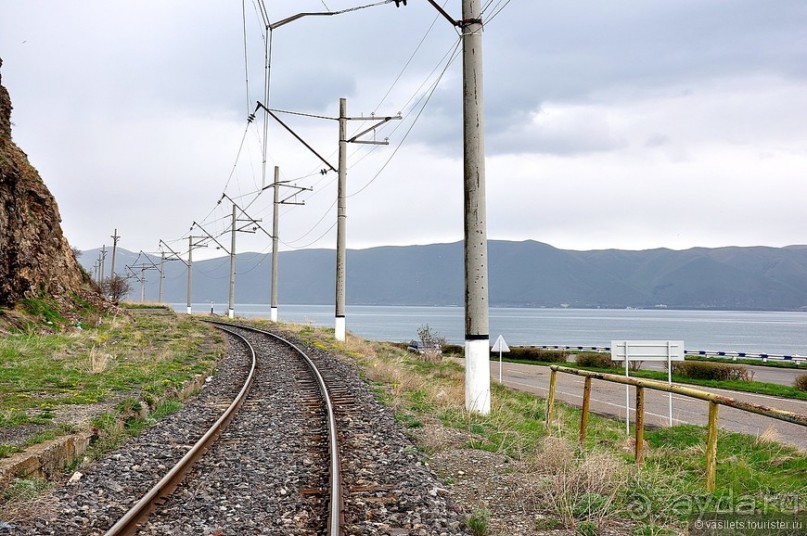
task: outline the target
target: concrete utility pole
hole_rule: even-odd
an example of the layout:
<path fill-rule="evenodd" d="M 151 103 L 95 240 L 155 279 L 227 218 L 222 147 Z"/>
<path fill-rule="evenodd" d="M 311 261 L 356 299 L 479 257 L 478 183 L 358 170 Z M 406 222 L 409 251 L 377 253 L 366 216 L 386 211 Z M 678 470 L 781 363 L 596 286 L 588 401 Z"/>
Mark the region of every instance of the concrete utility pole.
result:
<path fill-rule="evenodd" d="M 228 316 L 230 319 L 234 318 L 234 301 L 235 297 L 234 293 L 235 281 L 235 265 L 236 261 L 235 254 L 236 243 L 237 221 L 236 206 L 233 202 L 232 211 L 231 247 L 230 250 L 230 272 L 229 293 Z"/>
<path fill-rule="evenodd" d="M 111 262 L 111 275 L 110 277 L 114 278 L 116 274 L 115 270 L 116 262 L 116 256 L 117 242 L 121 237 L 117 234 L 117 230 L 115 228 L 114 233 L 111 237 L 113 240 L 112 261 Z"/>
<path fill-rule="evenodd" d="M 483 91 L 481 0 L 463 0 L 462 8 L 463 74 L 464 175 L 465 245 L 465 348 L 466 410 L 486 415 L 490 412 L 490 354 L 486 215 Z"/>
<path fill-rule="evenodd" d="M 465 285 L 465 385 L 466 410 L 487 415 L 490 411 L 490 352 L 486 215 L 483 93 L 481 0 L 462 0 L 462 20 L 454 20 L 436 0 L 426 0 L 452 25 L 461 29 L 463 49 L 463 121 L 464 143 L 464 263 Z"/>
<path fill-rule="evenodd" d="M 271 234 L 266 232 L 263 228 L 258 225 L 257 227 L 264 231 L 272 240 L 272 257 L 270 283 L 270 319 L 273 323 L 278 321 L 278 281 L 279 253 L 278 249 L 279 237 L 279 215 L 280 205 L 286 204 L 295 205 L 304 205 L 304 202 L 290 201 L 290 198 L 300 191 L 312 191 L 312 188 L 302 187 L 288 184 L 288 181 L 280 181 L 280 172 L 279 167 L 275 166 L 274 171 L 274 179 L 271 186 L 273 189 L 273 222 Z M 285 187 L 295 189 L 295 193 L 288 197 L 280 200 L 280 187 Z M 258 220 L 252 220 L 256 225 Z"/>
<path fill-rule="evenodd" d="M 194 245 L 193 242 L 193 236 L 189 236 L 188 260 L 187 263 L 187 287 L 186 310 L 187 314 L 190 315 L 192 314 L 192 253 Z"/>
<path fill-rule="evenodd" d="M 374 132 L 376 128 L 393 119 L 401 119 L 400 115 L 377 118 L 372 116 L 368 117 L 347 117 L 347 102 L 345 98 L 341 98 L 339 104 L 339 141 L 338 164 L 337 221 L 336 281 L 335 336 L 336 340 L 342 342 L 346 341 L 346 318 L 345 311 L 346 289 L 346 184 L 347 158 L 347 143 L 355 143 L 377 145 L 388 145 L 388 141 L 362 140 L 357 139 L 370 132 Z M 347 120 L 374 120 L 376 123 L 347 140 Z"/>
<path fill-rule="evenodd" d="M 161 251 L 161 259 L 159 267 L 159 282 L 158 299 L 158 303 L 163 303 L 163 291 L 165 275 L 164 276 L 165 253 L 164 251 Z"/>
<path fill-rule="evenodd" d="M 100 264 L 100 281 L 103 282 L 105 273 L 105 261 L 107 253 L 105 247 L 105 245 L 102 245 L 102 248 L 100 254 L 101 263 Z"/>
<path fill-rule="evenodd" d="M 195 247 L 206 247 L 206 245 L 201 243 L 194 244 L 193 239 L 198 237 L 189 236 L 189 247 L 188 260 L 187 262 L 182 259 L 179 253 L 172 249 L 168 244 L 161 240 L 160 240 L 158 245 L 167 248 L 172 254 L 169 260 L 175 259 L 181 261 L 188 269 L 187 301 L 187 314 L 191 314 L 191 301 L 192 279 L 192 249 Z M 161 263 L 160 273 L 163 274 Z M 164 257 L 164 251 L 163 253 L 163 259 Z"/>
<path fill-rule="evenodd" d="M 186 302 L 186 310 L 189 315 L 192 311 L 191 299 L 193 288 L 193 248 L 206 248 L 208 244 L 204 244 L 205 236 L 196 236 L 190 235 L 188 238 L 188 260 L 185 264 L 188 268 L 188 288 Z M 175 255 L 177 259 L 182 260 L 178 253 L 171 249 L 171 252 Z M 197 239 L 202 240 L 202 242 L 193 242 Z M 169 246 L 164 241 L 162 245 Z"/>
<path fill-rule="evenodd" d="M 145 267 L 141 267 L 141 297 L 140 301 L 141 303 L 145 303 L 145 292 L 146 280 L 145 273 L 146 269 Z"/>
<path fill-rule="evenodd" d="M 279 167 L 275 165 L 274 170 L 273 193 L 273 215 L 272 238 L 272 253 L 271 276 L 270 321 L 274 322 L 278 322 L 278 271 L 279 263 L 278 259 L 279 207 L 280 207 L 279 194 L 280 183 L 279 180 Z"/>
<path fill-rule="evenodd" d="M 347 117 L 347 106 L 346 99 L 340 98 L 339 127 L 339 156 L 338 169 L 328 162 L 266 106 L 258 101 L 256 109 L 263 108 L 267 114 L 273 118 L 333 171 L 337 172 L 338 176 L 337 219 L 336 286 L 335 327 L 335 338 L 339 341 L 344 341 L 346 337 L 345 306 L 345 274 L 346 242 L 345 238 L 346 216 L 346 179 L 347 143 L 356 143 L 378 145 L 388 145 L 388 141 L 362 140 L 357 139 L 370 132 L 374 132 L 379 127 L 390 120 L 401 119 L 401 115 L 391 116 Z M 357 134 L 351 138 L 347 140 L 346 127 L 348 120 L 369 121 L 375 121 L 373 125 Z M 280 21 L 284 24 L 296 19 L 293 17 L 288 20 Z"/>
<path fill-rule="evenodd" d="M 161 250 L 161 260 L 159 266 L 153 261 L 151 255 L 141 250 L 138 259 L 140 255 L 144 256 L 146 260 L 150 265 L 149 269 L 153 269 L 158 271 L 159 275 L 158 303 L 162 303 L 163 291 L 164 268 L 165 256 L 165 252 Z"/>
<path fill-rule="evenodd" d="M 347 102 L 345 98 L 340 98 L 339 105 L 339 144 L 338 153 L 337 232 L 336 265 L 335 329 L 335 339 L 339 341 L 346 341 L 346 324 L 345 307 L 346 291 L 345 287 L 346 269 L 346 179 L 347 157 Z"/>
<path fill-rule="evenodd" d="M 222 199 L 225 197 L 231 201 L 233 206 L 232 211 L 231 245 L 229 249 L 219 242 L 216 237 L 209 233 L 206 229 L 196 222 L 190 228 L 196 227 L 205 233 L 209 239 L 216 243 L 218 248 L 226 252 L 230 257 L 230 273 L 229 290 L 228 313 L 228 318 L 234 318 L 234 302 L 235 296 L 234 292 L 235 282 L 235 266 L 236 260 L 235 256 L 236 240 L 236 232 L 245 230 L 244 228 L 238 229 L 238 221 L 246 221 L 256 229 L 259 228 L 265 232 L 257 223 L 258 221 L 251 218 L 247 220 L 237 220 L 237 210 L 240 210 L 246 214 L 230 197 L 223 193 Z"/>

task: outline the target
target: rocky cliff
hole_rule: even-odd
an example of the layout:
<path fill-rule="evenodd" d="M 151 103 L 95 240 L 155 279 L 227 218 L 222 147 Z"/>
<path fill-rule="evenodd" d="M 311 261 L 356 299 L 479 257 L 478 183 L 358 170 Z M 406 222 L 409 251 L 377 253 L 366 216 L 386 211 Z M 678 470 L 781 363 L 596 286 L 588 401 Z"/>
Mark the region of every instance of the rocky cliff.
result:
<path fill-rule="evenodd" d="M 57 204 L 36 170 L 31 166 L 25 153 L 12 142 L 10 116 L 12 108 L 9 95 L 2 82 L 0 73 L 0 307 L 12 307 L 24 299 L 40 296 L 59 297 L 82 293 L 82 275 L 74 254 L 62 232 Z"/>

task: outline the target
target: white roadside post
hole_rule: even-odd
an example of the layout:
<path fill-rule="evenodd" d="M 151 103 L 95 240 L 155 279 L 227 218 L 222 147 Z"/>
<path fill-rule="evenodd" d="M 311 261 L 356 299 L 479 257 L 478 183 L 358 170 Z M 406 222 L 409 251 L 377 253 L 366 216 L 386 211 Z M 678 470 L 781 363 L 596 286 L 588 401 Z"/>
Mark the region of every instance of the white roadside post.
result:
<path fill-rule="evenodd" d="M 663 361 L 667 362 L 668 378 L 668 384 L 672 384 L 671 375 L 672 361 L 684 361 L 685 354 L 683 341 L 667 341 L 643 340 L 629 341 L 611 341 L 611 361 L 625 361 L 625 376 L 629 377 L 629 361 Z M 629 420 L 630 405 L 629 386 L 626 385 L 626 426 L 627 434 L 630 435 Z M 669 393 L 668 403 L 669 407 L 669 413 L 668 422 L 671 427 L 673 423 L 672 410 L 672 393 Z"/>
<path fill-rule="evenodd" d="M 498 351 L 499 355 L 499 382 L 502 383 L 502 352 L 508 353 L 510 350 L 507 344 L 502 335 L 499 335 L 494 344 L 492 350 L 494 352 Z"/>

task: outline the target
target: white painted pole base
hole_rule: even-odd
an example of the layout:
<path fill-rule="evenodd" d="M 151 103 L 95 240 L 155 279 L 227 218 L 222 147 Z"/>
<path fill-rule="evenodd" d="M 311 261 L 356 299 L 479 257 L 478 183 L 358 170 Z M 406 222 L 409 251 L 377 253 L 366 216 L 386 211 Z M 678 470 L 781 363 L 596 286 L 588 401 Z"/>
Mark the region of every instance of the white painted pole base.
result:
<path fill-rule="evenodd" d="M 192 314 L 192 307 L 187 305 L 186 312 L 188 315 Z"/>
<path fill-rule="evenodd" d="M 228 309 L 228 318 L 233 319 L 234 317 L 234 309 Z"/>
<path fill-rule="evenodd" d="M 271 307 L 270 310 L 270 320 L 273 322 L 278 322 L 278 308 L 276 307 Z"/>
<path fill-rule="evenodd" d="M 468 411 L 486 415 L 490 413 L 490 352 L 489 339 L 482 339 L 478 340 L 465 340 L 465 395 L 466 407 Z"/>
<path fill-rule="evenodd" d="M 340 342 L 344 342 L 346 339 L 346 321 L 345 317 L 335 317 L 335 339 Z"/>

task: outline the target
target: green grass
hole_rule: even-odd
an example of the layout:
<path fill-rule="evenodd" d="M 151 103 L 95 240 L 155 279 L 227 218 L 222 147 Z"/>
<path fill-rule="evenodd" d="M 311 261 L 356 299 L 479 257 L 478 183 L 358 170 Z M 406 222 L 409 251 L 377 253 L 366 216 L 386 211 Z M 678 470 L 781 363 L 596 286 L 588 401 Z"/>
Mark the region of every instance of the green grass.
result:
<path fill-rule="evenodd" d="M 138 415 L 144 404 L 152 405 L 163 399 L 170 399 L 188 380 L 211 371 L 224 351 L 223 337 L 210 327 L 188 316 L 140 314 L 102 317 L 97 327 L 45 335 L 26 333 L 14 334 L 0 338 L 0 429 L 28 425 L 42 425 L 46 428 L 25 444 L 34 444 L 65 433 L 60 427 L 52 424 L 57 408 L 80 404 L 92 404 L 104 401 L 113 396 L 126 396 L 116 407 L 116 415 L 132 420 L 131 427 L 141 426 Z M 178 410 L 179 402 L 165 402 L 154 410 L 159 418 Z M 0 458 L 12 454 L 15 449 L 7 446 L 0 450 Z M 141 425 L 153 422 L 153 417 Z"/>

